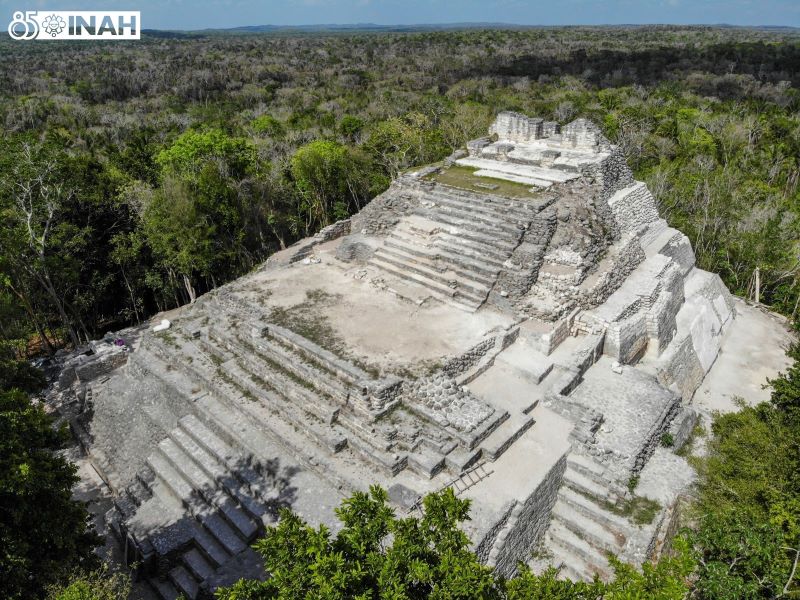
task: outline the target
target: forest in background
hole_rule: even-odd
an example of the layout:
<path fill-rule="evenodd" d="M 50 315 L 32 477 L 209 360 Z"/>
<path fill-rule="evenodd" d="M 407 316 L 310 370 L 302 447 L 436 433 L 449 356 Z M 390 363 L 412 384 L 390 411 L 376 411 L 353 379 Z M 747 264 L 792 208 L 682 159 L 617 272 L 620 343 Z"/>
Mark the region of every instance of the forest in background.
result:
<path fill-rule="evenodd" d="M 760 270 L 761 301 L 787 315 L 798 311 L 798 230 L 800 157 L 800 35 L 795 30 L 658 27 L 474 30 L 390 34 L 147 36 L 140 43 L 20 43 L 0 37 L 0 220 L 0 337 L 22 354 L 74 344 L 181 304 L 252 269 L 273 252 L 360 208 L 404 169 L 441 159 L 467 140 L 482 135 L 498 110 L 515 110 L 565 123 L 582 115 L 597 121 L 611 140 L 622 147 L 638 178 L 647 181 L 668 221 L 691 237 L 701 268 L 720 273 L 733 292 L 752 296 L 755 268 Z"/>
<path fill-rule="evenodd" d="M 254 268 L 271 253 L 362 207 L 403 169 L 441 159 L 469 139 L 482 135 L 498 110 L 515 110 L 565 123 L 582 115 L 596 121 L 614 143 L 620 144 L 638 178 L 647 181 L 665 218 L 690 236 L 701 267 L 720 273 L 734 293 L 751 297 L 756 267 L 761 271 L 761 300 L 787 316 L 798 317 L 798 162 L 800 155 L 800 35 L 797 31 L 694 27 L 630 27 L 313 34 L 151 36 L 132 44 L 15 43 L 0 35 L 0 414 L 0 596 L 17 600 L 124 600 L 130 584 L 125 575 L 99 569 L 85 507 L 70 499 L 77 471 L 60 453 L 67 436 L 31 397 L 45 382 L 25 358 L 75 344 L 183 303 Z M 800 348 L 794 347 L 791 368 L 773 382 L 772 401 L 715 419 L 706 458 L 691 458 L 701 477 L 688 528 L 675 540 L 672 553 L 640 572 L 620 564 L 611 584 L 558 581 L 553 572 L 503 581 L 478 562 L 457 526 L 468 514 L 468 505 L 445 496 L 427 498 L 423 519 L 395 520 L 378 491 L 354 496 L 341 506 L 347 535 L 330 536 L 289 515 L 257 545 L 274 577 L 267 583 L 244 581 L 218 592 L 220 598 L 368 597 L 617 600 L 638 598 L 723 600 L 800 598 Z M 287 550 L 289 542 L 310 551 L 305 562 Z M 388 530 L 401 542 L 385 547 L 379 534 Z"/>

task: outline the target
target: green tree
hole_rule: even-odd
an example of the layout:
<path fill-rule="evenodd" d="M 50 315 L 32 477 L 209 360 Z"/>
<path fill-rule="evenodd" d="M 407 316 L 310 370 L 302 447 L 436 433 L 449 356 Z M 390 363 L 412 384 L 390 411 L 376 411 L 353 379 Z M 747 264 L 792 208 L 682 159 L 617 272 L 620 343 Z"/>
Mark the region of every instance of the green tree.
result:
<path fill-rule="evenodd" d="M 167 148 L 157 154 L 156 162 L 160 167 L 164 176 L 172 174 L 191 180 L 197 177 L 209 161 L 218 161 L 223 162 L 228 175 L 234 179 L 242 179 L 255 167 L 256 156 L 254 147 L 248 140 L 229 136 L 218 129 L 210 129 L 205 131 L 188 131 L 180 136 Z"/>
<path fill-rule="evenodd" d="M 48 591 L 47 600 L 128 600 L 131 590 L 131 584 L 130 577 L 123 573 L 112 573 L 106 564 L 101 569 L 84 574 L 79 574 L 71 577 L 68 583 L 58 586 L 54 586 Z"/>
<path fill-rule="evenodd" d="M 457 526 L 468 518 L 469 501 L 455 498 L 451 490 L 425 497 L 422 517 L 397 518 L 386 504 L 387 493 L 374 486 L 369 493 L 356 493 L 336 510 L 343 527 L 335 537 L 324 526 L 314 529 L 286 509 L 282 514 L 280 523 L 254 546 L 264 559 L 270 578 L 264 582 L 242 581 L 229 588 L 218 591 L 220 600 L 291 599 L 295 598 L 420 599 L 498 598 L 498 587 L 490 569 L 480 564 L 469 548 L 469 540 Z"/>
<path fill-rule="evenodd" d="M 343 598 L 407 600 L 421 599 L 508 600 L 682 600 L 689 589 L 689 578 L 695 567 L 695 559 L 687 540 L 682 537 L 675 540 L 672 553 L 654 565 L 646 563 L 641 571 L 612 559 L 617 577 L 611 583 L 561 581 L 555 568 L 537 576 L 524 564 L 518 565 L 518 576 L 508 580 L 496 575 L 491 568 L 481 564 L 470 548 L 470 541 L 460 527 L 469 517 L 469 501 L 456 498 L 451 488 L 423 499 L 421 516 L 396 517 L 386 504 L 387 493 L 375 486 L 368 493 L 356 493 L 336 510 L 343 527 L 335 537 L 325 527 L 313 528 L 286 509 L 282 514 L 280 523 L 254 545 L 264 559 L 269 579 L 263 582 L 243 580 L 228 588 L 217 590 L 219 600 L 253 600 L 311 598 L 339 599 Z"/>
<path fill-rule="evenodd" d="M 713 424 L 714 438 L 710 441 L 708 457 L 699 462 L 701 477 L 700 496 L 696 508 L 699 523 L 693 535 L 700 557 L 700 567 L 694 594 L 699 598 L 729 600 L 739 599 L 788 598 L 800 596 L 800 420 L 800 371 L 797 360 L 800 350 L 796 345 L 788 352 L 795 361 L 787 372 L 774 380 L 771 402 L 752 407 L 742 407 L 740 412 L 717 416 Z"/>
<path fill-rule="evenodd" d="M 65 441 L 66 432 L 54 430 L 50 418 L 39 405 L 33 404 L 22 391 L 0 391 L 0 597 L 23 600 L 41 598 L 46 588 L 74 570 L 91 566 L 94 561 L 93 549 L 101 539 L 88 530 L 88 514 L 85 507 L 71 499 L 72 486 L 78 481 L 75 467 L 55 453 Z"/>
<path fill-rule="evenodd" d="M 171 280 L 181 279 L 189 301 L 193 303 L 197 295 L 194 279 L 196 275 L 204 276 L 209 275 L 213 259 L 215 224 L 204 215 L 201 207 L 196 201 L 189 184 L 177 178 L 167 177 L 163 186 L 154 196 L 144 215 L 144 230 L 148 243 L 162 268 L 168 273 Z"/>
<path fill-rule="evenodd" d="M 306 234 L 310 233 L 314 225 L 325 226 L 335 219 L 340 219 L 348 216 L 353 208 L 358 206 L 366 191 L 367 185 L 364 178 L 366 167 L 364 159 L 337 142 L 324 140 L 318 140 L 300 147 L 291 158 L 291 174 L 303 200 L 303 211 L 306 217 Z"/>

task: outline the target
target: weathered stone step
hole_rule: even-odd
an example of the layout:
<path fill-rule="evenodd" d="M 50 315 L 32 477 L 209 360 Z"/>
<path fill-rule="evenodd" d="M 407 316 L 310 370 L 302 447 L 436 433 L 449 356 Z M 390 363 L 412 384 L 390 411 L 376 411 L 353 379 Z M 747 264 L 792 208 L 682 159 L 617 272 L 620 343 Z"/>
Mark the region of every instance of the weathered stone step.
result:
<path fill-rule="evenodd" d="M 541 208 L 535 200 L 517 199 L 495 195 L 490 192 L 484 193 L 473 192 L 464 189 L 435 187 L 425 193 L 425 199 L 447 202 L 458 204 L 467 209 L 475 207 L 497 214 L 510 214 L 516 217 L 524 217 L 529 214 L 536 214 Z"/>
<path fill-rule="evenodd" d="M 483 241 L 472 238 L 463 237 L 457 234 L 442 231 L 437 233 L 432 243 L 443 248 L 448 251 L 456 253 L 461 252 L 472 252 L 471 257 L 478 258 L 483 255 L 488 256 L 497 261 L 502 265 L 512 254 L 514 246 L 510 246 L 503 248 L 499 248 L 490 242 Z"/>
<path fill-rule="evenodd" d="M 502 269 L 505 261 L 509 253 L 503 252 L 474 243 L 470 243 L 467 245 L 451 243 L 446 234 L 438 233 L 431 237 L 419 235 L 401 222 L 392 232 L 390 239 L 421 252 L 427 252 L 446 257 L 464 259 L 479 268 L 483 268 L 488 275 L 492 276 Z"/>
<path fill-rule="evenodd" d="M 557 562 L 561 562 L 565 559 L 570 561 L 570 565 L 574 570 L 591 573 L 599 573 L 601 577 L 609 575 L 611 569 L 606 556 L 557 521 L 553 521 L 547 534 Z"/>
<path fill-rule="evenodd" d="M 462 223 L 448 222 L 448 219 L 440 219 L 435 222 L 436 227 L 430 227 L 429 225 L 421 226 L 412 222 L 406 221 L 407 231 L 430 238 L 432 231 L 436 231 L 435 236 L 447 234 L 465 242 L 484 247 L 497 254 L 505 254 L 511 252 L 518 242 L 521 232 L 515 236 L 508 234 L 500 235 L 494 232 L 488 232 L 485 228 L 481 229 L 469 227 Z M 430 223 L 430 219 L 425 220 Z"/>
<path fill-rule="evenodd" d="M 535 423 L 534 418 L 526 414 L 511 414 L 508 418 L 497 427 L 480 445 L 482 449 L 482 456 L 491 461 L 495 461 L 520 437 Z"/>
<path fill-rule="evenodd" d="M 610 511 L 599 505 L 589 498 L 564 486 L 559 490 L 558 499 L 568 505 L 588 518 L 593 520 L 602 524 L 611 531 L 623 533 L 629 530 L 630 525 L 625 518 Z"/>
<path fill-rule="evenodd" d="M 617 493 L 622 490 L 605 477 L 605 467 L 590 457 L 581 454 L 571 453 L 567 459 L 568 466 L 571 470 L 580 474 L 592 480 L 601 486 L 606 487 Z"/>
<path fill-rule="evenodd" d="M 179 427 L 184 431 L 217 462 L 226 465 L 228 473 L 234 473 L 237 479 L 242 482 L 253 494 L 263 496 L 268 495 L 263 479 L 251 466 L 251 455 L 246 455 L 235 450 L 212 431 L 194 415 L 188 415 L 179 421 Z"/>
<path fill-rule="evenodd" d="M 438 199 L 435 203 L 434 207 L 425 207 L 432 212 L 436 212 L 462 219 L 484 223 L 489 226 L 507 230 L 511 232 L 516 233 L 521 228 L 526 228 L 535 215 L 535 213 L 528 214 L 523 217 L 518 217 L 507 212 L 486 212 L 478 204 L 471 206 L 460 205 Z"/>
<path fill-rule="evenodd" d="M 553 518 L 560 522 L 574 533 L 599 550 L 614 553 L 619 553 L 623 547 L 626 539 L 621 533 L 613 532 L 606 528 L 605 524 L 597 521 L 576 510 L 568 504 L 559 500 L 553 507 Z"/>
<path fill-rule="evenodd" d="M 167 460 L 164 456 L 157 452 L 148 457 L 147 462 L 156 474 L 159 480 L 194 516 L 230 554 L 236 554 L 246 547 L 236 532 L 228 525 L 224 521 L 222 517 L 208 507 L 203 505 L 195 495 L 193 487 Z"/>
<path fill-rule="evenodd" d="M 250 481 L 261 481 L 257 474 L 245 462 L 237 465 L 228 463 L 224 465 L 202 447 L 183 429 L 176 429 L 171 432 L 172 439 L 221 487 L 256 524 L 260 523 L 266 509 L 260 501 L 253 497 L 254 491 L 251 487 Z"/>
<path fill-rule="evenodd" d="M 159 482 L 180 502 L 185 505 L 192 503 L 193 489 L 191 485 L 176 471 L 162 454 L 158 453 L 153 453 L 145 460 L 155 473 Z"/>
<path fill-rule="evenodd" d="M 619 496 L 607 487 L 598 483 L 584 475 L 567 468 L 564 475 L 564 483 L 570 488 L 577 492 L 593 497 L 611 502 L 616 502 Z"/>
<path fill-rule="evenodd" d="M 370 263 L 384 271 L 403 280 L 418 284 L 429 290 L 431 294 L 449 302 L 459 302 L 466 307 L 467 310 L 474 312 L 483 303 L 484 299 L 475 298 L 470 295 L 461 294 L 460 298 L 456 298 L 456 291 L 450 287 L 417 274 L 408 272 L 403 269 L 376 256 L 371 259 Z"/>
<path fill-rule="evenodd" d="M 432 201 L 439 205 L 448 206 L 466 213 L 479 212 L 493 218 L 526 222 L 533 218 L 538 212 L 538 207 L 520 202 L 518 207 L 511 202 L 491 201 L 482 196 L 476 196 L 476 198 L 463 198 L 458 194 L 443 193 L 439 190 L 426 195 L 426 200 Z"/>
<path fill-rule="evenodd" d="M 304 438 L 302 448 L 295 441 L 297 431 L 294 425 L 275 418 L 271 413 L 269 419 L 258 416 L 248 408 L 248 404 L 253 404 L 246 400 L 237 400 L 211 394 L 205 394 L 196 398 L 194 404 L 195 411 L 199 418 L 222 439 L 228 444 L 245 454 L 254 456 L 257 461 L 270 461 L 277 454 L 292 458 L 300 464 L 305 464 L 305 457 L 312 455 L 322 456 L 328 451 L 310 437 Z M 322 470 L 314 470 L 317 474 L 335 486 L 342 486 L 342 481 L 334 477 L 330 477 Z"/>
<path fill-rule="evenodd" d="M 197 581 L 202 582 L 214 575 L 215 569 L 214 565 L 196 548 L 192 548 L 183 555 L 182 559 L 187 569 L 194 577 Z"/>
<path fill-rule="evenodd" d="M 606 468 L 601 464 L 589 457 L 579 454 L 573 453 L 568 454 L 567 462 L 574 470 L 588 476 L 597 476 L 601 477 Z"/>
<path fill-rule="evenodd" d="M 129 486 L 127 491 L 134 503 L 138 506 L 152 497 L 152 494 L 143 482 L 143 479 L 147 477 L 147 474 L 143 473 L 137 473 L 137 475 Z M 150 475 L 152 478 L 152 471 Z"/>
<path fill-rule="evenodd" d="M 275 404 L 281 410 L 284 417 L 294 421 L 299 417 L 290 409 L 303 409 L 306 414 L 317 414 L 324 398 L 330 399 L 307 383 L 291 371 L 286 369 L 283 363 L 262 354 L 269 345 L 267 340 L 252 340 L 244 339 L 240 336 L 230 337 L 228 333 L 215 327 L 209 330 L 209 337 L 216 345 L 236 348 L 236 352 L 231 360 L 220 364 L 219 368 L 225 375 L 226 380 L 215 382 L 214 388 L 228 390 L 233 398 L 249 395 Z"/>
<path fill-rule="evenodd" d="M 283 344 L 288 346 L 305 357 L 307 361 L 316 364 L 324 371 L 329 372 L 336 376 L 343 384 L 348 385 L 359 383 L 374 378 L 359 367 L 345 360 L 292 331 L 271 323 L 267 329 L 270 336 L 278 338 Z M 268 320 L 267 314 L 264 319 Z"/>
<path fill-rule="evenodd" d="M 456 226 L 469 228 L 476 231 L 487 232 L 502 237 L 512 238 L 519 235 L 523 227 L 515 221 L 492 217 L 478 212 L 464 211 L 448 206 L 436 206 L 428 208 L 419 207 L 415 213 L 437 221 L 452 224 Z"/>
<path fill-rule="evenodd" d="M 437 227 L 432 229 L 421 228 L 413 222 L 402 220 L 392 232 L 392 236 L 401 237 L 413 245 L 423 244 L 429 247 L 441 248 L 454 254 L 459 255 L 465 254 L 471 258 L 481 262 L 486 262 L 501 267 L 513 249 L 497 247 L 491 240 L 483 239 L 473 239 L 450 233 L 449 228 Z M 435 234 L 430 232 L 435 230 Z"/>
<path fill-rule="evenodd" d="M 148 582 L 161 600 L 176 600 L 180 593 L 169 579 L 161 580 L 158 577 L 148 578 Z"/>
<path fill-rule="evenodd" d="M 449 287 L 453 284 L 457 284 L 454 289 L 473 295 L 477 298 L 484 297 L 488 294 L 490 287 L 479 283 L 450 271 L 438 271 L 419 262 L 415 258 L 402 255 L 380 246 L 376 251 L 375 256 L 400 268 L 408 270 Z"/>
<path fill-rule="evenodd" d="M 170 570 L 169 575 L 170 579 L 173 583 L 178 591 L 190 600 L 194 600 L 197 598 L 199 587 L 198 581 L 184 567 L 179 565 Z"/>
<path fill-rule="evenodd" d="M 408 240 L 405 236 L 397 234 L 396 230 L 385 240 L 385 245 L 392 247 L 407 253 L 423 257 L 429 260 L 442 260 L 458 266 L 459 268 L 482 278 L 479 280 L 487 285 L 491 285 L 503 264 L 495 261 L 490 262 L 483 259 L 479 261 L 462 253 L 456 254 L 448 252 L 440 248 L 430 247 Z"/>
<path fill-rule="evenodd" d="M 266 337 L 262 337 L 254 341 L 263 359 L 274 362 L 273 371 L 280 371 L 295 384 L 306 388 L 309 392 L 313 389 L 319 393 L 325 394 L 343 404 L 347 402 L 349 392 L 341 382 L 329 372 L 314 366 L 306 362 L 303 357 L 289 350 L 281 344 Z"/>
<path fill-rule="evenodd" d="M 329 402 L 325 402 L 323 396 L 305 395 L 296 384 L 285 383 L 287 378 L 280 379 L 281 394 L 263 388 L 252 381 L 250 375 L 257 372 L 273 381 L 279 377 L 271 364 L 260 360 L 259 355 L 252 355 L 246 358 L 242 355 L 238 359 L 239 363 L 226 363 L 223 367 L 231 376 L 239 381 L 239 385 L 250 392 L 251 397 L 244 401 L 250 401 L 254 398 L 275 410 L 278 415 L 290 425 L 305 433 L 318 444 L 332 453 L 337 453 L 347 446 L 347 438 L 336 425 L 329 425 L 319 421 L 324 412 L 332 413 L 334 408 Z"/>
<path fill-rule="evenodd" d="M 484 170 L 489 170 L 502 173 L 504 177 L 509 177 L 532 178 L 551 183 L 562 183 L 575 178 L 580 175 L 567 172 L 563 170 L 531 165 L 532 164 L 519 164 L 515 162 L 507 161 L 502 161 L 473 157 L 466 157 L 456 161 L 456 164 Z"/>
<path fill-rule="evenodd" d="M 173 439 L 168 438 L 159 443 L 159 450 L 169 462 L 191 485 L 198 497 L 202 497 L 208 504 L 218 509 L 220 513 L 235 529 L 245 542 L 253 539 L 258 531 L 257 525 L 234 503 L 230 497 L 217 487 L 217 483 L 214 479 L 209 477 L 197 463 L 177 445 Z"/>
<path fill-rule="evenodd" d="M 482 272 L 474 269 L 462 260 L 452 260 L 448 258 L 411 250 L 399 245 L 390 238 L 385 241 L 384 246 L 378 248 L 379 252 L 392 256 L 400 260 L 419 264 L 429 269 L 444 273 L 451 272 L 464 280 L 475 284 L 476 289 L 481 291 L 490 289 L 494 281 L 494 277 L 486 275 Z"/>
<path fill-rule="evenodd" d="M 575 557 L 568 558 L 562 555 L 559 559 L 562 561 L 559 570 L 558 579 L 562 580 L 566 580 L 574 582 L 585 581 L 591 581 L 593 578 L 593 574 L 583 569 L 584 564 L 582 560 Z M 563 553 L 567 553 L 565 549 Z"/>
<path fill-rule="evenodd" d="M 457 235 L 470 239 L 486 243 L 491 243 L 501 248 L 513 247 L 518 242 L 523 230 L 518 228 L 512 231 L 510 227 L 506 228 L 494 227 L 470 220 L 462 219 L 439 212 L 435 216 L 436 221 L 446 226 L 457 230 Z"/>
<path fill-rule="evenodd" d="M 226 549 L 209 533 L 198 523 L 194 538 L 195 547 L 198 551 L 214 569 L 220 566 L 226 562 L 230 556 Z"/>
<path fill-rule="evenodd" d="M 445 468 L 445 458 L 433 452 L 410 452 L 407 457 L 409 468 L 416 473 L 429 479 L 434 477 Z"/>
<path fill-rule="evenodd" d="M 217 512 L 211 512 L 200 517 L 200 521 L 205 529 L 232 555 L 238 554 L 244 550 L 247 546 L 238 535 Z"/>

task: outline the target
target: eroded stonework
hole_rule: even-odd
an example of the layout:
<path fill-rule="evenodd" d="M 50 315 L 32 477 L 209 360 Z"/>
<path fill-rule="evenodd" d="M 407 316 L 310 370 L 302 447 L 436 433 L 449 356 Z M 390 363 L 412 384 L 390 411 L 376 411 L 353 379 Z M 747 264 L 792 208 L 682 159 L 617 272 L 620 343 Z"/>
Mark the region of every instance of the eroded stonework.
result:
<path fill-rule="evenodd" d="M 107 517 L 128 558 L 164 599 L 209 597 L 214 588 L 243 576 L 265 576 L 249 544 L 276 520 L 279 507 L 288 506 L 310 521 L 337 527 L 333 508 L 351 492 L 377 482 L 388 488 L 399 512 L 413 510 L 419 496 L 450 486 L 472 501 L 472 520 L 465 525 L 481 558 L 509 576 L 519 560 L 562 566 L 564 575 L 580 578 L 609 575 L 608 551 L 637 564 L 654 554 L 670 522 L 671 506 L 661 506 L 650 524 L 630 520 L 637 493 L 629 489 L 669 433 L 682 444 L 691 429 L 693 414 L 686 406 L 720 351 L 724 331 L 736 316 L 735 304 L 718 276 L 697 269 L 688 239 L 661 219 L 646 185 L 635 181 L 621 154 L 590 121 L 579 120 L 563 126 L 513 113 L 500 113 L 488 137 L 473 141 L 440 165 L 405 174 L 357 214 L 276 255 L 255 272 L 210 293 L 180 310 L 166 331 L 145 333 L 117 371 L 76 369 L 79 378 L 65 377 L 62 387 L 72 389 L 84 400 L 72 423 L 94 465 L 116 495 L 115 506 Z M 658 459 L 673 468 L 678 457 Z"/>

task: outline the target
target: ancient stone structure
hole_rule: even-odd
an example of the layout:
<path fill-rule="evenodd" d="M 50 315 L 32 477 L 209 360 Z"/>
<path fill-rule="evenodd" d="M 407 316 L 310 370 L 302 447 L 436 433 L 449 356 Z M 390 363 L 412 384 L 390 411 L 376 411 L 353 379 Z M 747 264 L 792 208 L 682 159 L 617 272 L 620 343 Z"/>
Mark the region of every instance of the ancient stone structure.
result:
<path fill-rule="evenodd" d="M 644 471 L 667 433 L 682 444 L 694 424 L 688 404 L 719 352 L 723 332 L 736 316 L 735 304 L 719 277 L 697 269 L 688 239 L 660 218 L 652 195 L 631 173 L 619 151 L 587 120 L 560 125 L 512 113 L 501 113 L 487 137 L 473 141 L 442 164 L 403 175 L 359 213 L 272 257 L 256 272 L 204 296 L 179 312 L 166 332 L 146 332 L 127 354 L 126 366 L 87 380 L 80 366 L 62 382 L 87 401 L 71 422 L 93 464 L 116 495 L 115 506 L 107 517 L 127 556 L 164 599 L 208 597 L 213 588 L 242 576 L 263 576 L 259 559 L 248 545 L 288 506 L 312 522 L 337 527 L 332 509 L 351 492 L 377 482 L 387 487 L 398 512 L 415 511 L 421 495 L 450 486 L 473 502 L 468 532 L 481 559 L 510 575 L 519 559 L 539 567 L 554 563 L 571 577 L 609 576 L 608 551 L 637 564 L 657 551 L 671 522 L 672 505 L 661 505 L 651 523 L 629 518 L 638 496 L 628 484 Z"/>

